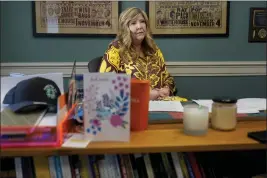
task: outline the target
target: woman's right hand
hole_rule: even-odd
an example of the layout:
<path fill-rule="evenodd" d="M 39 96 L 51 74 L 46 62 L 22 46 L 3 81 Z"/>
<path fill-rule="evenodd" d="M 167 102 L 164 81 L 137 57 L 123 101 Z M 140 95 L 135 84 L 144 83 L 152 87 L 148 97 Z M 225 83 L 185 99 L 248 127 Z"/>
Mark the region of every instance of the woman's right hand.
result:
<path fill-rule="evenodd" d="M 159 89 L 154 89 L 150 91 L 150 100 L 157 100 L 160 95 Z"/>

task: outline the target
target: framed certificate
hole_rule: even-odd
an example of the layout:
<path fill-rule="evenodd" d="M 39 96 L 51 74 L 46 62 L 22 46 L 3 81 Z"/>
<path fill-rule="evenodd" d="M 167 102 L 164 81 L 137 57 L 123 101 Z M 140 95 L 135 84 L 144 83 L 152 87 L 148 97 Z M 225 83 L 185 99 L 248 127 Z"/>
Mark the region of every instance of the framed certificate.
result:
<path fill-rule="evenodd" d="M 249 27 L 248 42 L 252 43 L 253 42 L 259 42 L 257 43 L 263 42 L 261 43 L 267 42 L 267 8 L 256 8 L 252 7 L 254 8 L 250 8 L 250 12 Z"/>

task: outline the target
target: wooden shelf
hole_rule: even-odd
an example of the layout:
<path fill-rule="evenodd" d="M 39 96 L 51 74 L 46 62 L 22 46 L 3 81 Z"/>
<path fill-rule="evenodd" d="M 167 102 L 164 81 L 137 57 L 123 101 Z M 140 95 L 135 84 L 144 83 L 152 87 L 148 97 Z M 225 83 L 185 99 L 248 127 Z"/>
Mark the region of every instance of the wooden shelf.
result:
<path fill-rule="evenodd" d="M 247 133 L 253 131 L 266 130 L 266 121 L 240 121 L 237 126 L 236 130 L 228 132 L 218 131 L 209 128 L 208 134 L 204 136 L 188 136 L 182 133 L 182 129 L 183 125 L 178 123 L 172 124 L 160 124 L 150 125 L 146 131 L 138 132 L 131 132 L 131 139 L 129 143 L 117 142 L 108 142 L 90 143 L 86 149 L 74 148 L 61 148 L 57 149 L 47 148 L 41 148 L 9 149 L 1 150 L 1 156 L 24 156 L 47 155 L 59 154 L 59 155 L 82 154 L 112 154 L 135 153 L 170 152 L 174 151 L 177 152 L 206 151 L 229 150 L 242 150 L 265 149 L 267 145 L 261 144 L 254 140 L 247 137 Z"/>

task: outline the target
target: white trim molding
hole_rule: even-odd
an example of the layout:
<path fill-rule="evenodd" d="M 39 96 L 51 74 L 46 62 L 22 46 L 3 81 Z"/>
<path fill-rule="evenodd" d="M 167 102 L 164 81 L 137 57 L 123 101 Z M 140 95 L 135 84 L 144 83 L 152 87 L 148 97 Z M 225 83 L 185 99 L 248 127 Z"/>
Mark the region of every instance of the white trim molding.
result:
<path fill-rule="evenodd" d="M 257 76 L 266 75 L 266 61 L 258 61 L 252 62 L 240 61 L 236 62 L 230 61 L 223 61 L 218 62 L 165 62 L 168 70 L 172 76 Z M 28 75 L 34 74 L 49 73 L 63 73 L 64 77 L 70 77 L 72 70 L 73 62 L 39 62 L 35 63 L 1 63 L 1 76 L 7 76 L 11 73 L 22 73 Z M 76 62 L 76 73 L 88 73 L 87 62 Z"/>
<path fill-rule="evenodd" d="M 219 62 L 167 62 L 166 64 L 169 72 L 174 76 L 255 76 L 266 75 L 266 61 L 257 61 L 253 62 L 241 61 L 236 62 L 232 61 L 221 61 Z"/>

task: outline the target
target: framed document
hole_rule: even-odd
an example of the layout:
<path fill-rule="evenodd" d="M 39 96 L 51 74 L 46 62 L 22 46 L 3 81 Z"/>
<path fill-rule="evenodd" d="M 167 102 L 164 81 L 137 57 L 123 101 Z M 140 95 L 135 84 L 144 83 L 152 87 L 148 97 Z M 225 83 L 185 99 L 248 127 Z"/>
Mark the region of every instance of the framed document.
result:
<path fill-rule="evenodd" d="M 249 28 L 248 41 L 252 43 L 253 42 L 267 42 L 267 8 L 250 8 L 250 13 Z"/>
<path fill-rule="evenodd" d="M 33 4 L 33 35 L 36 36 L 99 36 L 116 35 L 118 30 L 118 19 L 120 8 L 118 1 L 34 1 Z"/>
<path fill-rule="evenodd" d="M 226 1 L 147 1 L 147 9 L 152 32 L 153 36 L 188 36 L 200 37 L 202 36 L 209 37 L 217 36 L 228 37 L 229 33 L 229 9 L 230 3 Z"/>

